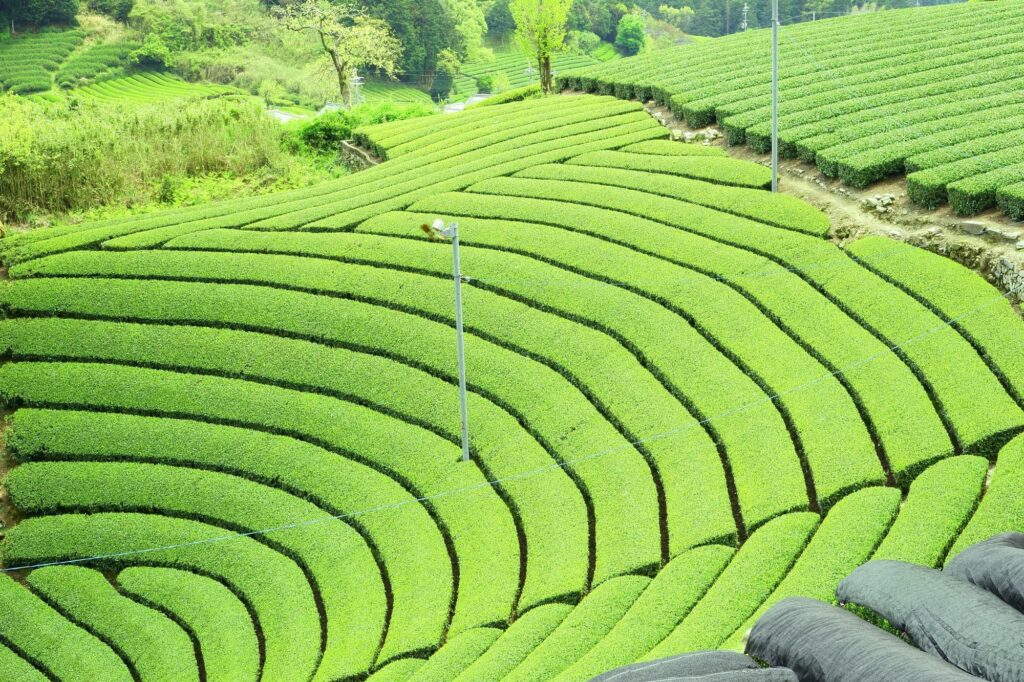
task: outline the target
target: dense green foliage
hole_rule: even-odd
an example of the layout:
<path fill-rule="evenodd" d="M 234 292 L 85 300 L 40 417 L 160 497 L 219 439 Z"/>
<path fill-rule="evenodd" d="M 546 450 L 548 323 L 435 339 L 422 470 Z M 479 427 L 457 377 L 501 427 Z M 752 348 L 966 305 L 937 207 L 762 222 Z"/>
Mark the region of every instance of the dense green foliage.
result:
<path fill-rule="evenodd" d="M 912 200 L 930 209 L 948 201 L 956 213 L 967 216 L 997 205 L 1000 189 L 1024 182 L 1024 168 L 1020 160 L 1020 107 L 1024 100 L 1020 77 L 1024 54 L 1004 26 L 1024 21 L 1022 4 L 1009 0 L 892 12 L 880 12 L 786 27 L 782 30 L 779 136 L 783 155 L 816 162 L 823 173 L 858 188 L 908 170 L 908 193 Z M 770 147 L 770 51 L 764 50 L 768 33 L 753 31 L 709 43 L 683 46 L 561 74 L 561 86 L 643 100 L 655 99 L 695 128 L 718 121 L 730 144 L 745 143 L 761 153 Z M 892 35 L 906 35 L 906 40 L 892 40 Z M 955 30 L 957 41 L 944 39 Z M 1002 200 L 1013 211 L 1012 199 Z"/>
<path fill-rule="evenodd" d="M 11 678 L 156 679 L 204 673 L 209 680 L 586 680 L 610 667 L 696 649 L 737 646 L 755 618 L 777 600 L 797 594 L 830 600 L 839 579 L 874 554 L 937 565 L 971 540 L 1024 526 L 1020 500 L 1024 324 L 1002 294 L 954 262 L 875 237 L 842 248 L 828 240 L 828 217 L 793 197 L 765 192 L 766 169 L 707 146 L 678 143 L 634 101 L 581 95 L 547 97 L 364 125 L 351 134 L 386 161 L 345 178 L 285 192 L 11 235 L 0 242 L 9 280 L 0 290 L 0 402 L 11 411 L 5 495 L 18 513 L 0 548 L 4 568 L 20 568 L 33 592 L 7 578 L 0 585 L 0 677 Z M 461 461 L 450 247 L 420 229 L 437 218 L 460 224 L 471 461 Z M 296 146 L 329 146 L 361 119 L 341 114 L 293 131 Z M 390 105 L 366 109 L 368 124 L 396 113 Z M 80 565 L 30 568 L 54 560 Z M 213 109 L 231 101 L 197 100 Z"/>
<path fill-rule="evenodd" d="M 146 79 L 123 84 L 125 93 L 140 92 L 140 104 L 106 101 L 103 90 L 123 87 L 118 81 L 94 85 L 96 96 L 74 102 L 62 101 L 36 103 L 13 97 L 0 97 L 0 117 L 31 133 L 0 138 L 0 218 L 19 220 L 40 212 L 63 212 L 114 204 L 127 205 L 157 200 L 174 203 L 178 179 L 226 172 L 237 176 L 258 173 L 265 183 L 267 175 L 286 179 L 310 172 L 300 168 L 300 160 L 285 153 L 281 143 L 282 128 L 251 101 L 222 99 L 193 100 L 186 109 L 173 101 L 144 104 L 151 90 Z M 179 90 L 178 81 L 154 82 L 152 87 Z"/>

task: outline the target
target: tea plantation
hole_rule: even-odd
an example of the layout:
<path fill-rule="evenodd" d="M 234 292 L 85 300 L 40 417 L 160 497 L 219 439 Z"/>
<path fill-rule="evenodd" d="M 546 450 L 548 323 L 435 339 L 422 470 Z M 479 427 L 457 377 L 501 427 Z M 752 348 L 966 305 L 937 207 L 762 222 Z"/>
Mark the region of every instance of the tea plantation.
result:
<path fill-rule="evenodd" d="M 780 32 L 780 152 L 785 156 L 815 162 L 823 174 L 860 188 L 890 176 L 906 173 L 909 198 L 925 208 L 935 208 L 947 202 L 958 215 L 971 215 L 998 205 L 1015 220 L 1024 219 L 1024 121 L 1022 117 L 1024 52 L 1019 29 L 1024 23 L 1024 6 L 1016 0 L 998 0 L 902 11 L 872 13 L 783 27 Z M 762 153 L 770 148 L 770 40 L 768 31 L 754 31 L 564 73 L 557 78 L 563 87 L 644 100 L 655 99 L 692 127 L 720 124 L 730 144 L 745 144 Z"/>
<path fill-rule="evenodd" d="M 16 513 L 0 547 L 0 678 L 7 680 L 585 680 L 619 665 L 704 648 L 737 648 L 755 619 L 777 600 L 797 595 L 832 601 L 838 581 L 870 558 L 889 558 L 939 567 L 966 546 L 1000 531 L 1024 529 L 1024 325 L 1005 295 L 953 261 L 878 237 L 841 249 L 828 240 L 828 217 L 795 197 L 769 193 L 769 170 L 705 146 L 679 144 L 636 103 L 607 96 L 573 95 L 538 99 L 362 128 L 356 137 L 387 161 L 338 181 L 274 195 L 13 235 L 0 242 L 8 277 L 2 292 L 0 395 L 10 414 L 6 489 Z M 461 462 L 450 244 L 426 238 L 420 226 L 439 218 L 460 223 L 472 460 Z"/>

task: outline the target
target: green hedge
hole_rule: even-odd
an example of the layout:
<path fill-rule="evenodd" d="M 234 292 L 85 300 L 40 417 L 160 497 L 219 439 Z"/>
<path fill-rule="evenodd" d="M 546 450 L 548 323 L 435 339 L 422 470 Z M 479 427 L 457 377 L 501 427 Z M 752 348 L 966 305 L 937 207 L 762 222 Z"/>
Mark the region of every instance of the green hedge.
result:
<path fill-rule="evenodd" d="M 674 559 L 661 570 L 623 616 L 600 641 L 583 656 L 558 676 L 558 680 L 588 680 L 608 670 L 631 663 L 645 654 L 668 635 L 700 600 L 712 585 L 735 554 L 732 548 L 716 545 L 710 545 L 690 550 Z"/>
<path fill-rule="evenodd" d="M 974 456 L 957 456 L 937 463 L 921 473 L 911 486 L 907 497 L 894 524 L 871 559 L 887 559 L 917 563 L 938 568 L 953 541 L 964 527 L 976 507 L 988 469 L 988 460 Z"/>
<path fill-rule="evenodd" d="M 910 174 L 907 178 L 909 198 L 914 202 L 927 208 L 935 208 L 948 200 L 952 202 L 953 186 L 962 187 L 961 183 L 970 183 L 975 176 L 983 176 L 994 170 L 997 170 L 1020 158 L 1020 148 L 1016 147 L 999 150 L 985 154 L 975 155 L 943 164 L 936 165 Z M 970 210 L 968 206 L 961 206 L 965 211 Z M 960 208 L 954 207 L 959 213 Z"/>
<path fill-rule="evenodd" d="M 208 542 L 211 538 L 224 536 L 224 529 L 193 521 L 140 513 L 96 513 L 91 515 L 65 514 L 25 519 L 8 532 L 3 547 L 4 565 L 13 566 L 55 560 L 76 559 L 186 543 L 200 543 L 176 549 L 124 555 L 89 563 L 105 571 L 136 564 L 196 570 L 230 584 L 258 622 L 265 644 L 264 676 L 275 679 L 313 675 L 320 657 L 321 629 L 309 583 L 297 565 L 285 556 L 251 539 L 241 538 L 226 542 Z M 70 679 L 119 679 L 114 674 L 70 675 Z M 59 655 L 60 660 L 76 658 L 73 654 Z M 17 628 L 25 629 L 23 621 Z"/>
<path fill-rule="evenodd" d="M 527 657 L 526 656 L 544 641 L 551 633 L 574 610 L 571 605 L 559 603 L 549 603 L 531 609 L 511 623 L 487 650 L 455 679 L 462 682 L 473 682 L 477 680 L 500 680 Z"/>
<path fill-rule="evenodd" d="M 514 177 L 583 182 L 630 188 L 644 187 L 646 191 L 776 226 L 822 236 L 827 234 L 830 226 L 827 215 L 796 197 L 753 189 L 718 185 L 708 182 L 636 171 L 601 167 L 577 166 L 565 164 L 549 164 L 534 167 L 517 173 Z M 501 187 L 502 178 L 496 178 L 485 186 L 491 188 Z"/>
<path fill-rule="evenodd" d="M 92 680 L 129 681 L 133 678 L 125 664 L 112 649 L 93 635 L 72 623 L 7 574 L 0 577 L 0 599 L 4 606 L 0 611 L 0 635 L 36 668 L 45 672 L 47 678 Z M 9 547 L 16 538 L 14 531 L 9 531 L 4 544 L 5 567 L 11 565 Z M 12 679 L 20 671 L 28 680 L 34 677 L 20 665 L 9 672 Z M 9 678 L 6 666 L 2 670 L 4 678 Z M 4 659 L 12 658 L 10 653 Z"/>
<path fill-rule="evenodd" d="M 684 143 L 668 140 L 654 140 L 626 146 L 620 151 L 632 153 L 671 156 L 701 156 L 724 157 L 728 155 L 721 147 Z"/>
<path fill-rule="evenodd" d="M 652 660 L 685 652 L 718 647 L 764 602 L 789 571 L 808 542 L 818 525 L 818 515 L 807 512 L 783 515 L 772 520 L 751 535 L 707 592 L 672 632 L 645 655 L 641 660 Z"/>
<path fill-rule="evenodd" d="M 502 630 L 494 627 L 486 627 L 468 630 L 449 640 L 409 677 L 410 682 L 447 682 L 455 678 L 481 657 L 502 634 Z"/>
<path fill-rule="evenodd" d="M 770 170 L 762 165 L 725 157 L 706 156 L 702 157 L 641 154 L 613 151 L 599 151 L 576 156 L 568 160 L 568 164 L 644 171 L 650 173 L 661 173 L 686 177 L 724 185 L 764 189 L 770 186 Z"/>
<path fill-rule="evenodd" d="M 208 682 L 229 682 L 257 679 L 259 667 L 259 645 L 253 621 L 244 603 L 227 587 L 214 579 L 183 570 L 155 567 L 132 567 L 121 571 L 116 578 L 118 586 L 124 593 L 141 602 L 169 614 L 188 628 L 198 642 Z"/>
<path fill-rule="evenodd" d="M 257 541 L 289 557 L 301 568 L 323 609 L 326 631 L 326 648 L 317 672 L 326 679 L 358 674 L 370 667 L 385 628 L 386 598 L 382 581 L 373 557 L 362 538 L 343 522 L 329 522 L 330 515 L 311 504 L 281 491 L 226 474 L 158 464 L 131 463 L 40 462 L 18 465 L 6 479 L 12 503 L 29 517 L 69 511 L 84 513 L 107 511 L 147 512 L 191 519 L 219 527 L 225 532 L 249 532 L 309 521 L 309 525 L 256 537 Z M 128 654 L 134 660 L 145 645 L 141 643 Z M 93 628 L 100 633 L 100 623 Z"/>
<path fill-rule="evenodd" d="M 1024 434 L 1013 440 L 1000 451 L 993 476 L 977 509 L 945 558 L 946 564 L 961 551 L 971 545 L 980 542 L 1000 533 L 1013 531 L 1024 532 L 1024 500 L 1020 494 L 1024 480 Z"/>
<path fill-rule="evenodd" d="M 747 633 L 761 615 L 780 600 L 794 596 L 810 597 L 824 601 L 834 601 L 835 590 L 841 580 L 859 565 L 868 560 L 892 524 L 900 507 L 901 497 L 899 490 L 883 487 L 874 487 L 857 491 L 839 501 L 829 512 L 796 562 L 771 594 L 743 624 L 720 646 L 740 649 Z"/>
<path fill-rule="evenodd" d="M 971 343 L 1019 404 L 1024 406 L 1024 355 L 1017 351 L 1024 346 L 1024 325 L 1006 297 L 975 272 L 944 256 L 891 239 L 880 237 L 866 237 L 846 247 L 861 263 L 903 288 L 935 310 Z"/>
<path fill-rule="evenodd" d="M 192 642 L 184 630 L 163 614 L 121 595 L 101 573 L 91 569 L 73 565 L 48 567 L 34 571 L 28 576 L 28 586 L 73 621 L 104 641 L 130 663 L 135 674 L 145 680 L 199 680 Z"/>
<path fill-rule="evenodd" d="M 49 679 L 31 663 L 7 646 L 0 644 L 0 670 L 2 670 L 6 680 L 10 682 L 45 682 Z"/>
<path fill-rule="evenodd" d="M 604 582 L 589 593 L 555 629 L 550 635 L 504 678 L 509 682 L 527 682 L 544 679 L 551 679 L 574 662 L 602 638 L 621 618 L 649 584 L 651 579 L 638 576 L 621 576 Z"/>
<path fill-rule="evenodd" d="M 997 192 L 997 205 L 1013 220 L 1020 221 L 1024 220 L 1024 182 L 1003 186 Z"/>
<path fill-rule="evenodd" d="M 996 169 L 954 182 L 947 186 L 950 205 L 957 214 L 963 216 L 974 215 L 997 205 L 997 193 L 1002 187 L 1024 182 L 1024 162 L 1015 164 Z M 1020 148 L 1016 148 L 1017 155 L 1020 159 Z"/>

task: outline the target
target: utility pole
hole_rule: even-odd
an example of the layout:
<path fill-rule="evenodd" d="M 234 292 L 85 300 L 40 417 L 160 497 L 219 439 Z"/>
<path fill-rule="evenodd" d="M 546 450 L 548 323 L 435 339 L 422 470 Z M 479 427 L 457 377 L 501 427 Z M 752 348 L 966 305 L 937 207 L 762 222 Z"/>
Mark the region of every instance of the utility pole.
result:
<path fill-rule="evenodd" d="M 457 337 L 456 346 L 458 362 L 461 432 L 462 460 L 467 462 L 470 458 L 468 426 L 468 414 L 465 361 L 464 354 L 462 303 L 461 285 L 464 280 L 469 281 L 461 275 L 458 229 L 458 222 L 446 226 L 442 220 L 438 219 L 431 226 L 423 225 L 424 230 L 432 238 L 440 237 L 451 240 L 453 247 L 453 270 L 456 316 L 456 331 Z"/>
<path fill-rule="evenodd" d="M 771 188 L 773 193 L 778 191 L 778 89 L 779 71 L 778 62 L 779 0 L 772 0 L 772 100 L 771 123 Z"/>
<path fill-rule="evenodd" d="M 745 1 L 742 12 L 742 16 L 741 31 L 745 32 L 748 28 L 748 17 L 749 5 Z"/>

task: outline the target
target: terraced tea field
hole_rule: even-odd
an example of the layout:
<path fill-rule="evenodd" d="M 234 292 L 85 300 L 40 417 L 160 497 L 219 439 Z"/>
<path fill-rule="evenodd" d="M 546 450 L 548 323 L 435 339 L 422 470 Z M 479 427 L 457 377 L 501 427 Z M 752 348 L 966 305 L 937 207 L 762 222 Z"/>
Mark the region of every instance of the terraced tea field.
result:
<path fill-rule="evenodd" d="M 1024 219 L 1024 145 L 1022 112 L 1024 48 L 1014 27 L 1024 26 L 1024 5 L 1014 0 L 1000 0 L 901 11 L 872 13 L 783 27 L 780 33 L 780 149 L 783 155 L 817 163 L 823 174 L 860 188 L 890 176 L 906 173 L 909 197 L 924 208 L 935 208 L 947 202 L 958 215 L 971 215 L 998 205 L 1014 219 Z M 718 122 L 731 145 L 744 143 L 762 153 L 770 148 L 770 40 L 768 31 L 752 31 L 705 43 L 685 46 L 564 73 L 558 79 L 562 87 L 661 102 L 694 128 Z"/>
<path fill-rule="evenodd" d="M 500 75 L 507 79 L 507 87 L 514 89 L 538 83 L 539 77 L 536 66 L 525 54 L 516 50 L 496 53 L 493 61 L 468 62 L 462 66 L 461 74 L 475 79 Z M 552 64 L 555 71 L 566 71 L 599 63 L 603 60 L 588 55 L 574 54 L 559 54 L 554 57 Z"/>
<path fill-rule="evenodd" d="M 12 414 L 6 486 L 16 513 L 1 545 L 0 674 L 4 679 L 411 680 L 583 680 L 618 665 L 702 648 L 733 647 L 767 605 L 794 594 L 830 600 L 840 579 L 872 556 L 940 565 L 969 543 L 1024 525 L 1024 325 L 1003 294 L 952 261 L 876 237 L 842 250 L 827 240 L 828 217 L 794 197 L 766 192 L 769 170 L 708 147 L 677 144 L 636 102 L 580 94 L 547 98 L 367 127 L 357 137 L 388 161 L 329 184 L 269 196 L 11 236 L 0 242 L 9 277 L 2 295 L 0 395 Z M 450 244 L 428 240 L 419 227 L 440 217 L 460 223 L 472 460 L 461 462 Z"/>
<path fill-rule="evenodd" d="M 106 80 L 76 89 L 75 93 L 80 96 L 105 101 L 130 102 L 143 104 L 181 98 L 212 97 L 240 92 L 234 87 L 210 84 L 189 83 L 172 74 L 153 72 L 144 72 L 125 77 Z"/>
<path fill-rule="evenodd" d="M 50 30 L 37 33 L 29 33 L 14 39 L 0 40 L 0 84 L 2 90 L 16 94 L 27 94 L 51 89 L 53 82 L 53 75 L 72 51 L 81 44 L 86 32 L 79 30 L 62 31 Z"/>

